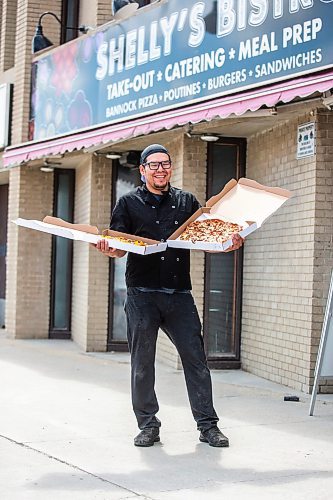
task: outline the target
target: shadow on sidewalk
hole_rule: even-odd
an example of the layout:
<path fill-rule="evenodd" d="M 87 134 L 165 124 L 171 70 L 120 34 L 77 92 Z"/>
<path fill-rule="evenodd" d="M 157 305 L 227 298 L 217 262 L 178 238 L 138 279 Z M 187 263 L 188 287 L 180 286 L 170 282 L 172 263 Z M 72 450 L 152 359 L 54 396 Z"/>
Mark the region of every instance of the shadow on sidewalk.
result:
<path fill-rule="evenodd" d="M 186 490 L 203 489 L 208 493 L 213 493 L 217 489 L 221 490 L 222 485 L 230 485 L 244 482 L 247 486 L 260 486 L 264 488 L 274 485 L 285 484 L 291 484 L 310 479 L 324 480 L 333 477 L 333 471 L 308 469 L 289 468 L 276 470 L 259 470 L 248 468 L 231 468 L 223 465 L 223 459 L 230 450 L 210 449 L 204 444 L 198 444 L 193 452 L 173 455 L 164 452 L 163 443 L 148 449 L 139 449 L 142 468 L 128 472 L 112 473 L 108 468 L 93 472 L 93 477 L 99 479 L 98 489 L 108 490 L 112 486 L 119 487 L 137 495 L 154 494 L 154 492 L 169 492 L 177 490 Z M 73 474 L 47 474 L 36 480 L 39 488 L 59 490 L 70 489 L 73 481 Z M 82 474 L 82 491 L 87 488 L 86 480 L 89 474 L 81 470 L 76 472 Z M 34 489 L 35 485 L 29 484 L 28 489 Z M 76 481 L 74 489 L 79 490 L 78 485 Z M 96 482 L 90 486 L 96 490 Z M 252 491 L 249 489 L 249 499 Z M 113 469 L 111 463 L 109 469 Z"/>

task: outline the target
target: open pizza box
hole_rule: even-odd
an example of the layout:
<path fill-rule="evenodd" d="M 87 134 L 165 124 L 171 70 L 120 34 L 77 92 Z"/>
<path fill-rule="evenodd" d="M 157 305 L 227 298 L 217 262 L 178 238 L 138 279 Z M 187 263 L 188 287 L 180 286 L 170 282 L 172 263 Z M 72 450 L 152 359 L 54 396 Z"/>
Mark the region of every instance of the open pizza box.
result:
<path fill-rule="evenodd" d="M 106 229 L 102 233 L 109 243 L 109 247 L 115 248 L 144 255 L 148 255 L 154 253 L 165 251 L 167 247 L 167 243 L 155 240 L 133 235 L 129 234 Z M 117 237 L 121 237 L 133 241 L 133 243 L 125 242 L 113 239 Z M 140 245 L 140 242 L 147 245 Z"/>
<path fill-rule="evenodd" d="M 232 244 L 231 239 L 221 243 L 217 243 L 201 241 L 194 242 L 181 240 L 180 236 L 191 222 L 196 220 L 213 219 L 219 219 L 238 224 L 244 228 L 238 233 L 244 238 L 261 226 L 266 220 L 293 195 L 290 191 L 280 188 L 264 186 L 250 179 L 245 178 L 241 178 L 238 182 L 234 179 L 230 180 L 225 186 L 221 192 L 211 198 L 206 202 L 206 206 L 199 209 L 181 226 L 170 236 L 167 242 L 169 247 L 173 247 L 200 250 L 226 251 Z"/>
<path fill-rule="evenodd" d="M 110 247 L 145 255 L 153 253 L 166 251 L 167 243 L 131 235 L 125 233 L 108 230 L 103 231 L 103 235 L 99 234 L 97 227 L 86 224 L 71 224 L 59 218 L 48 216 L 41 221 L 35 220 L 30 220 L 19 218 L 13 221 L 16 225 L 63 237 L 69 239 L 96 244 L 100 240 L 107 236 L 106 240 Z M 126 242 L 115 238 L 126 238 Z"/>

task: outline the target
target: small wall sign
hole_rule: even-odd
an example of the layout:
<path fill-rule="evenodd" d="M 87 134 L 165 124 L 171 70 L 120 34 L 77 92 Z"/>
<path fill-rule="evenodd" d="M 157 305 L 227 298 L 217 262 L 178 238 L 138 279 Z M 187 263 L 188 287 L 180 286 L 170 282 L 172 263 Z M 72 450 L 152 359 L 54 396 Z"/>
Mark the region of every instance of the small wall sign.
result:
<path fill-rule="evenodd" d="M 314 122 L 308 122 L 310 123 L 303 124 L 298 127 L 297 140 L 297 159 L 299 159 L 315 155 L 316 151 L 316 131 Z"/>

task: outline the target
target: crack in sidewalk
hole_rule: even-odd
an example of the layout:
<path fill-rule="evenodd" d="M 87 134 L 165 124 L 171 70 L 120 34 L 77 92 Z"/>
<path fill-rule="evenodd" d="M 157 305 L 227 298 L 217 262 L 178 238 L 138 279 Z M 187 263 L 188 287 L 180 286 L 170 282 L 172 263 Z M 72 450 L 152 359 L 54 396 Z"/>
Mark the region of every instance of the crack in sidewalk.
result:
<path fill-rule="evenodd" d="M 30 451 L 37 453 L 57 462 L 67 466 L 77 471 L 79 471 L 89 476 L 116 487 L 129 493 L 139 498 L 146 500 L 154 500 L 153 498 L 145 496 L 117 483 L 111 481 L 103 477 L 88 471 L 66 461 L 35 448 L 28 445 L 23 442 L 19 442 L 7 436 L 0 434 L 0 438 L 4 439 L 8 441 L 13 444 L 20 446 Z"/>

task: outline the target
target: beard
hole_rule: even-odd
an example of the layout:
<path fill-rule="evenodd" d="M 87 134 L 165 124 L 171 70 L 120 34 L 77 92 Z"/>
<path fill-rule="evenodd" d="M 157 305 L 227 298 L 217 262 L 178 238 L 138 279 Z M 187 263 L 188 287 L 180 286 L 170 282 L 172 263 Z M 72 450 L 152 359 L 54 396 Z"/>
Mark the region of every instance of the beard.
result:
<path fill-rule="evenodd" d="M 154 181 L 156 180 L 152 179 L 152 184 L 154 188 L 154 189 L 158 190 L 163 191 L 168 187 L 169 183 L 169 181 L 165 179 L 161 180 L 160 179 L 160 183 Z"/>
<path fill-rule="evenodd" d="M 164 191 L 168 185 L 168 182 L 165 182 L 163 185 L 159 184 L 161 185 L 156 185 L 155 183 L 153 184 L 155 189 L 162 191 Z"/>

